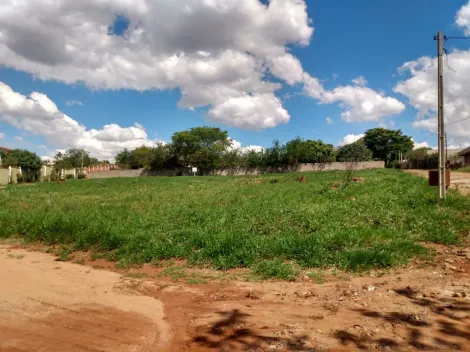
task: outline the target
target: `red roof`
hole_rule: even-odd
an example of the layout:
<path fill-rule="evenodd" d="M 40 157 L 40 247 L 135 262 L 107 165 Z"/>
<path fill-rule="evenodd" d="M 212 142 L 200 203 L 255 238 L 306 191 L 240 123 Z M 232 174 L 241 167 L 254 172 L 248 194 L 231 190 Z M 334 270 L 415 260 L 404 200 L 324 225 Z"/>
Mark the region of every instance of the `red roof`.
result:
<path fill-rule="evenodd" d="M 9 153 L 13 151 L 14 150 L 4 147 L 0 147 L 0 151 L 2 151 L 6 153 Z"/>

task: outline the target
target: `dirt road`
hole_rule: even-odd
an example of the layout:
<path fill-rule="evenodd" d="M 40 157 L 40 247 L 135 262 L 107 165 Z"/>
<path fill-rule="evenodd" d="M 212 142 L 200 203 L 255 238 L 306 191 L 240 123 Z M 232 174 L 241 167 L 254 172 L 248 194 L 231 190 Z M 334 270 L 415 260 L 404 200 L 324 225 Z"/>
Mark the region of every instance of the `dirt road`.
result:
<path fill-rule="evenodd" d="M 457 172 L 451 171 L 451 188 L 455 189 L 461 193 L 466 195 L 470 195 L 470 173 L 464 172 Z M 428 178 L 428 170 L 403 170 L 406 172 L 423 177 Z"/>
<path fill-rule="evenodd" d="M 0 253 L 0 351 L 49 351 L 159 351 L 166 346 L 170 337 L 168 325 L 163 320 L 164 315 L 162 303 L 148 296 L 131 294 L 119 288 L 121 275 L 74 264 L 57 262 L 55 258 L 46 254 L 21 250 L 9 250 L 7 246 L 1 245 Z"/>
<path fill-rule="evenodd" d="M 394 270 L 388 273 L 370 272 L 360 277 L 351 277 L 346 274 L 327 270 L 322 277 L 305 277 L 296 282 L 246 282 L 221 279 L 195 284 L 162 277 L 157 273 L 163 269 L 147 266 L 131 270 L 131 274 L 118 273 L 112 263 L 86 261 L 84 265 L 56 261 L 53 255 L 0 244 L 0 351 L 266 351 L 470 351 L 470 250 L 459 248 L 437 247 L 437 263 Z M 98 265 L 109 269 L 93 269 L 89 265 Z M 131 278 L 145 275 L 142 279 Z"/>

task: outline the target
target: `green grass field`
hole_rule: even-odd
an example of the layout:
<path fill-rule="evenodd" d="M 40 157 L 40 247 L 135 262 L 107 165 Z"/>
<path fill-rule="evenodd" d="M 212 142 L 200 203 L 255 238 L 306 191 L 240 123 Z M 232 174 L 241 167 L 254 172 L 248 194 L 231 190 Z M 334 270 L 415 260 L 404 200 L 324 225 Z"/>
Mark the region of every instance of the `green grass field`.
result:
<path fill-rule="evenodd" d="M 410 258 L 427 254 L 420 242 L 455 244 L 465 239 L 470 228 L 470 199 L 451 192 L 447 201 L 439 206 L 436 202 L 436 189 L 428 187 L 426 180 L 394 170 L 358 171 L 364 183 L 352 183 L 346 187 L 337 187 L 343 177 L 342 172 L 319 172 L 306 174 L 308 183 L 298 183 L 299 174 L 269 175 L 258 177 L 197 177 L 147 178 L 68 181 L 62 184 L 44 183 L 31 186 L 10 186 L 0 191 L 0 237 L 18 236 L 27 241 L 42 241 L 47 244 L 62 244 L 73 250 L 91 250 L 126 265 L 170 259 L 187 259 L 189 265 L 208 266 L 219 269 L 248 267 L 261 277 L 293 278 L 297 269 L 334 266 L 346 270 L 360 270 L 406 263 Z"/>

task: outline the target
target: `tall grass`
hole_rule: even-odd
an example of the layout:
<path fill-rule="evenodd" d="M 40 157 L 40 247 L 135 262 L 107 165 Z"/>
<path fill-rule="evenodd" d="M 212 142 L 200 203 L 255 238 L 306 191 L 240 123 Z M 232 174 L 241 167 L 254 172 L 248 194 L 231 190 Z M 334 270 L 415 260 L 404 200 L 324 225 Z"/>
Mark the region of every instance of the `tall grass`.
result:
<path fill-rule="evenodd" d="M 284 266 L 288 261 L 303 268 L 335 266 L 348 270 L 359 270 L 405 263 L 411 258 L 426 253 L 420 242 L 451 244 L 459 243 L 470 227 L 470 199 L 451 192 L 447 202 L 437 205 L 436 200 L 436 189 L 428 187 L 425 180 L 394 170 L 360 171 L 365 183 L 353 183 L 346 187 L 337 187 L 343 176 L 342 172 L 320 172 L 307 174 L 308 183 L 299 183 L 297 174 L 269 175 L 258 177 L 204 177 L 148 178 L 69 181 L 63 184 L 43 183 L 32 187 L 12 186 L 0 191 L 0 237 L 19 236 L 28 241 L 40 240 L 48 244 L 64 244 L 78 250 L 95 250 L 124 265 L 184 257 L 190 264 L 225 269 L 240 267 L 253 267 L 257 272 L 271 273 L 275 276 L 290 277 L 292 272 Z M 282 268 L 273 268 L 274 264 L 283 264 Z M 269 182 L 275 178 L 277 183 Z"/>

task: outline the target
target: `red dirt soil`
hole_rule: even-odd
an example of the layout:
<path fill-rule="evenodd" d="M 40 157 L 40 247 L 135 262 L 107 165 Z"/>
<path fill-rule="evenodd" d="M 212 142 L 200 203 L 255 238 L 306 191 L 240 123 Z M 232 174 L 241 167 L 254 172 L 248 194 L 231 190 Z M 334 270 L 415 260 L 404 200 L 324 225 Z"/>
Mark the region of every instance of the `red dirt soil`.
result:
<path fill-rule="evenodd" d="M 108 263 L 107 269 L 94 269 L 89 266 L 56 261 L 54 256 L 5 244 L 0 246 L 0 351 L 222 351 L 470 351 L 470 249 L 433 246 L 438 252 L 436 264 L 416 265 L 386 273 L 374 272 L 352 278 L 329 275 L 327 283 L 319 284 L 307 277 L 295 282 L 275 282 L 211 281 L 206 284 L 191 285 L 155 276 L 133 279 L 112 271 L 114 265 Z M 152 273 L 153 268 L 144 267 L 141 272 Z"/>

